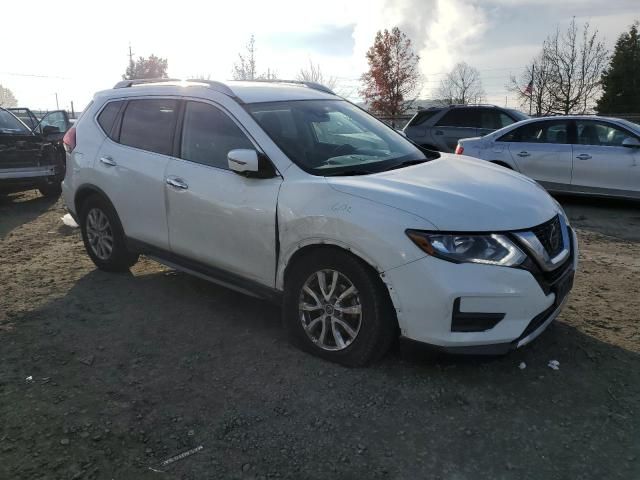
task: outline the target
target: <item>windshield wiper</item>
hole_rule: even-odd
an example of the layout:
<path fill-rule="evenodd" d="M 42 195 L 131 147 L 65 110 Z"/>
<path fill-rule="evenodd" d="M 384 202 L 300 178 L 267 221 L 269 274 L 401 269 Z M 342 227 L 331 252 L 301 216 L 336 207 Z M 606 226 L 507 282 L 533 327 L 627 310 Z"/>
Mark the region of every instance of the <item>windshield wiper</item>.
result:
<path fill-rule="evenodd" d="M 377 173 L 369 170 L 363 169 L 348 169 L 346 170 L 341 170 L 334 172 L 330 172 L 323 175 L 325 176 L 348 176 L 365 175 Z"/>
<path fill-rule="evenodd" d="M 392 165 L 389 167 L 383 170 L 383 171 L 387 171 L 406 167 L 408 166 L 420 164 L 429 161 L 429 159 L 415 159 L 413 160 L 409 160 L 405 161 Z"/>

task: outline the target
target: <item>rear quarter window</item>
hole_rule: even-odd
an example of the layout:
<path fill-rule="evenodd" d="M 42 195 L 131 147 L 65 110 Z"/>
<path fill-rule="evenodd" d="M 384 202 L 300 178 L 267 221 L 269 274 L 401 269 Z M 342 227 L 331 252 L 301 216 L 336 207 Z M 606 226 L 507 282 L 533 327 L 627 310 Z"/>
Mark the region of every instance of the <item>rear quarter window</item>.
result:
<path fill-rule="evenodd" d="M 107 103 L 98 116 L 97 120 L 101 128 L 104 132 L 109 138 L 114 139 L 113 132 L 113 128 L 118 114 L 123 103 L 122 101 L 115 101 Z"/>

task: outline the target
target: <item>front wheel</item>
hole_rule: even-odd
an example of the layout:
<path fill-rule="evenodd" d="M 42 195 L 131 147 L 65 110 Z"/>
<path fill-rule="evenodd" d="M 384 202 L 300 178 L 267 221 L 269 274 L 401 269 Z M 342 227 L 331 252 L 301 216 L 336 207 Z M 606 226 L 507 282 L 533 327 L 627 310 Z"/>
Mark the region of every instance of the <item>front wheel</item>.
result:
<path fill-rule="evenodd" d="M 385 287 L 375 272 L 367 265 L 352 255 L 337 249 L 313 252 L 294 264 L 287 276 L 283 309 L 283 320 L 290 337 L 296 345 L 309 352 L 326 359 L 348 366 L 364 366 L 384 355 L 397 335 L 395 315 Z"/>
<path fill-rule="evenodd" d="M 115 209 L 102 197 L 95 195 L 86 200 L 81 209 L 80 222 L 83 240 L 88 254 L 96 266 L 102 270 L 114 272 L 126 271 L 137 262 L 138 255 L 127 251 L 124 233 Z"/>

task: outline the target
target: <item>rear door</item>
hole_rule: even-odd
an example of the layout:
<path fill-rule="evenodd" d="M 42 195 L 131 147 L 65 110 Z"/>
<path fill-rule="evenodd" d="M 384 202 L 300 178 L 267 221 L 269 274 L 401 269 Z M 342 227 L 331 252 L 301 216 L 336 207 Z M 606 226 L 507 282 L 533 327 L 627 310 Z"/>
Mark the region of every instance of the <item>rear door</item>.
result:
<path fill-rule="evenodd" d="M 96 119 L 108 137 L 101 146 L 94 171 L 97 184 L 108 196 L 114 205 L 121 220 L 125 233 L 130 237 L 162 249 L 169 249 L 165 201 L 165 172 L 172 152 L 178 111 L 180 103 L 178 99 L 153 97 L 106 103 Z"/>
<path fill-rule="evenodd" d="M 178 157 L 170 160 L 166 173 L 166 184 L 169 233 L 171 249 L 175 254 L 220 270 L 269 286 L 274 285 L 276 258 L 276 206 L 282 177 L 264 178 L 247 178 L 228 169 L 227 153 L 234 149 L 259 149 L 242 128 L 224 111 L 216 105 L 200 101 L 186 101 Z"/>
<path fill-rule="evenodd" d="M 577 130 L 577 137 L 573 149 L 574 165 L 572 182 L 573 190 L 607 194 L 619 194 L 624 195 L 628 192 L 640 193 L 640 149 L 622 146 L 623 141 L 628 138 L 639 138 L 635 134 L 622 127 L 603 120 L 578 120 L 576 124 Z"/>
<path fill-rule="evenodd" d="M 455 149 L 459 140 L 463 138 L 474 137 L 478 135 L 477 125 L 479 124 L 479 113 L 478 108 L 455 107 L 446 112 L 436 123 L 432 130 L 432 135 L 433 141 L 440 150 L 446 152 L 453 152 Z"/>
<path fill-rule="evenodd" d="M 572 172 L 572 149 L 571 140 L 573 123 L 567 120 L 546 120 L 526 124 L 513 130 L 502 137 L 499 141 L 508 143 L 509 151 L 513 161 L 517 165 L 520 172 L 541 183 L 547 188 L 564 190 L 570 188 Z"/>

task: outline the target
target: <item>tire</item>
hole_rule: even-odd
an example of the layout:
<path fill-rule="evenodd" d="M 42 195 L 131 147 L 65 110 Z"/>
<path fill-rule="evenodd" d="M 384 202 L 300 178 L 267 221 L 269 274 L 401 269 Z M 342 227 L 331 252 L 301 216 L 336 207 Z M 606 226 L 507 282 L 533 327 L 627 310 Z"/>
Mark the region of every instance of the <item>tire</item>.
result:
<path fill-rule="evenodd" d="M 80 223 L 83 241 L 88 254 L 96 266 L 102 270 L 112 272 L 121 272 L 128 271 L 130 267 L 138 261 L 138 254 L 129 252 L 126 247 L 124 232 L 117 214 L 111 204 L 99 195 L 92 195 L 85 200 L 80 209 Z"/>
<path fill-rule="evenodd" d="M 38 190 L 44 197 L 51 198 L 56 198 L 60 196 L 62 192 L 61 182 L 57 182 L 53 183 L 47 183 L 39 186 Z"/>
<path fill-rule="evenodd" d="M 358 258 L 340 249 L 327 248 L 311 252 L 295 262 L 287 273 L 283 303 L 283 323 L 290 338 L 296 346 L 319 357 L 350 367 L 365 366 L 382 357 L 397 337 L 397 319 L 386 288 L 374 270 Z M 320 277 L 324 278 L 325 289 L 320 288 Z M 314 293 L 316 297 L 310 296 L 305 286 Z M 323 292 L 328 294 L 329 300 L 323 297 Z M 355 289 L 348 293 L 350 285 Z"/>

